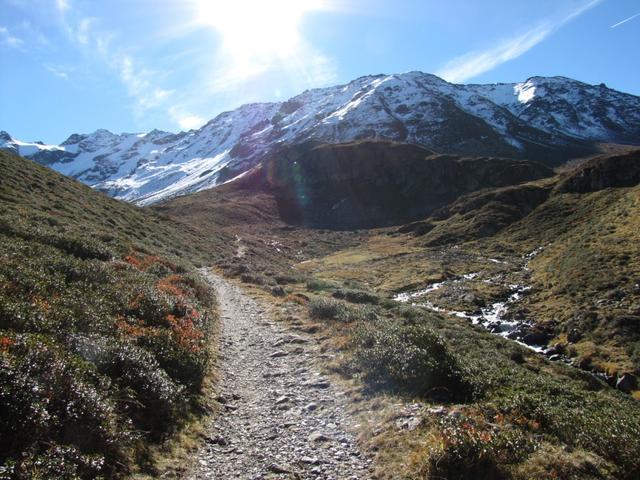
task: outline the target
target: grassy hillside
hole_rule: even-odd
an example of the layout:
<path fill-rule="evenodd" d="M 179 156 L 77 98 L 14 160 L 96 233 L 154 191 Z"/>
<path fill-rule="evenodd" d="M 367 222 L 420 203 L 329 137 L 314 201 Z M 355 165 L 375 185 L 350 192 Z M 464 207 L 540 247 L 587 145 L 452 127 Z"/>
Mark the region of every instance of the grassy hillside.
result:
<path fill-rule="evenodd" d="M 473 293 L 488 302 L 497 300 L 486 284 L 497 275 L 510 275 L 513 284 L 525 281 L 518 273 L 524 256 L 534 251 L 539 253 L 529 262 L 526 282 L 532 289 L 514 309 L 513 315 L 533 320 L 558 348 L 584 367 L 607 373 L 612 379 L 625 373 L 640 374 L 640 292 L 638 285 L 640 271 L 640 152 L 630 152 L 599 157 L 572 168 L 568 168 L 553 178 L 497 189 L 487 189 L 462 197 L 425 220 L 402 227 L 399 231 L 414 233 L 415 241 L 404 242 L 401 236 L 394 241 L 414 250 L 413 256 L 407 259 L 406 267 L 415 270 L 415 259 L 436 278 L 478 271 L 483 273 L 472 287 Z M 401 273 L 405 261 L 390 267 L 379 287 L 393 290 L 403 287 Z M 452 255 L 454 246 L 460 254 Z"/>
<path fill-rule="evenodd" d="M 0 478 L 118 478 L 137 470 L 154 471 L 148 448 L 178 430 L 200 407 L 200 392 L 212 358 L 209 344 L 215 321 L 215 301 L 210 290 L 195 273 L 195 266 L 210 259 L 215 246 L 183 225 L 178 227 L 160 216 L 111 199 L 78 183 L 21 158 L 0 151 L 0 387 Z"/>
<path fill-rule="evenodd" d="M 640 248 L 640 185 L 615 188 L 601 188 L 581 193 L 564 191 L 561 184 L 548 201 L 520 222 L 513 225 L 503 232 L 500 239 L 507 242 L 535 248 L 543 245 L 544 249 L 531 263 L 533 292 L 521 306 L 523 313 L 533 316 L 556 337 L 555 341 L 585 367 L 591 366 L 614 377 L 626 372 L 640 374 Z M 619 172 L 626 172 L 626 179 L 632 178 L 634 171 L 620 167 Z M 637 169 L 640 170 L 640 156 L 636 155 Z"/>

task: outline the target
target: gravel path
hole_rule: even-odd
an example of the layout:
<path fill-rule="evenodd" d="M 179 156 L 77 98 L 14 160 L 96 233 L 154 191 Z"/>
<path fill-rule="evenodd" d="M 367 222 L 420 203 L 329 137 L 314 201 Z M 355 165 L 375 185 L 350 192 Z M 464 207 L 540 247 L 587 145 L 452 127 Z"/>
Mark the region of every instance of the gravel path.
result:
<path fill-rule="evenodd" d="M 360 453 L 348 428 L 352 421 L 346 408 L 348 401 L 338 387 L 317 372 L 315 360 L 319 354 L 317 345 L 312 337 L 290 331 L 286 326 L 274 322 L 260 305 L 239 288 L 213 273 L 205 272 L 217 292 L 221 318 L 219 401 L 223 408 L 211 426 L 205 446 L 198 452 L 195 471 L 187 478 L 194 479 L 267 479 L 271 478 L 324 479 L 368 479 L 369 460 Z"/>

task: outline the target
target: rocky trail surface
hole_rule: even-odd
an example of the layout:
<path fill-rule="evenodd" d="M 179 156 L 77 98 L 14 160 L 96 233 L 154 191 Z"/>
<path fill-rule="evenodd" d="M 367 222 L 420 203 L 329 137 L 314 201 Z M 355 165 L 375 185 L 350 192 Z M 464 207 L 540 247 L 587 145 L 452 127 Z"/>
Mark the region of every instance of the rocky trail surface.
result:
<path fill-rule="evenodd" d="M 347 410 L 348 400 L 338 386 L 320 374 L 317 362 L 320 354 L 318 344 L 311 336 L 292 331 L 286 326 L 273 321 L 265 310 L 239 288 L 207 270 L 206 275 L 216 290 L 221 314 L 219 402 L 222 408 L 210 427 L 205 445 L 198 453 L 194 469 L 188 479 L 268 479 L 273 478 L 316 479 L 367 479 L 370 462 L 358 449 L 351 427 L 354 421 Z"/>

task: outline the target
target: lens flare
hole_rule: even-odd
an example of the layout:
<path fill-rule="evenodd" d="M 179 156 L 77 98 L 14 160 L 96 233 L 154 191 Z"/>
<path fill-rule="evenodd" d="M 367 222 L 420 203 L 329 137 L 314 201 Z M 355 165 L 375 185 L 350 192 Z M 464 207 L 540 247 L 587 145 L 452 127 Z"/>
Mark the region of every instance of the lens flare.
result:
<path fill-rule="evenodd" d="M 227 53 L 235 57 L 240 61 L 268 55 L 284 57 L 296 50 L 301 40 L 299 29 L 301 20 L 306 12 L 321 8 L 319 0 L 230 0 L 218 1 L 196 0 L 197 21 L 201 24 L 211 26 L 221 35 L 222 47 Z"/>

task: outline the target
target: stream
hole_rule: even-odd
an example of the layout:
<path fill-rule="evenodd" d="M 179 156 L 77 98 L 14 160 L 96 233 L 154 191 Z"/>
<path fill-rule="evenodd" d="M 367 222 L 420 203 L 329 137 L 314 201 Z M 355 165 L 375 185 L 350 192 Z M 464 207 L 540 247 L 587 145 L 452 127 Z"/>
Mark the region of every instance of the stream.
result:
<path fill-rule="evenodd" d="M 539 353 L 545 354 L 549 345 L 537 345 L 522 341 L 524 336 L 523 327 L 531 327 L 534 323 L 523 320 L 516 320 L 509 317 L 509 310 L 511 306 L 521 300 L 526 293 L 532 287 L 516 284 L 509 284 L 510 295 L 503 301 L 496 302 L 481 308 L 479 312 L 472 313 L 442 308 L 421 297 L 446 287 L 462 283 L 476 278 L 481 273 L 473 272 L 457 278 L 433 283 L 418 291 L 398 293 L 392 299 L 401 303 L 411 303 L 411 305 L 424 307 L 440 313 L 451 315 L 469 320 L 472 324 L 482 326 L 492 333 L 514 341 L 519 344 Z M 523 257 L 524 263 L 523 270 L 528 271 L 530 261 L 542 251 L 543 247 L 540 247 Z M 505 263 L 492 259 L 488 259 L 495 263 Z M 484 282 L 493 283 L 491 279 Z"/>

